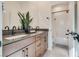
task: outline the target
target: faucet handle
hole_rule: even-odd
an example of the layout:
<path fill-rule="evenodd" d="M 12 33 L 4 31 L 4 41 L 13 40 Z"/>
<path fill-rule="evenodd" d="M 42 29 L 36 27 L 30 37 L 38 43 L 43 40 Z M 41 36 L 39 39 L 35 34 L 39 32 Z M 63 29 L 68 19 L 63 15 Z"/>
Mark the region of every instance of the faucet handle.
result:
<path fill-rule="evenodd" d="M 7 27 L 9 31 L 9 26 L 5 26 L 5 30 Z"/>
<path fill-rule="evenodd" d="M 39 29 L 39 26 L 36 26 L 36 29 Z"/>
<path fill-rule="evenodd" d="M 36 31 L 39 30 L 39 26 L 36 26 L 36 30 L 35 28 Z"/>
<path fill-rule="evenodd" d="M 13 29 L 15 28 L 16 30 L 16 26 L 13 26 L 12 30 Z"/>

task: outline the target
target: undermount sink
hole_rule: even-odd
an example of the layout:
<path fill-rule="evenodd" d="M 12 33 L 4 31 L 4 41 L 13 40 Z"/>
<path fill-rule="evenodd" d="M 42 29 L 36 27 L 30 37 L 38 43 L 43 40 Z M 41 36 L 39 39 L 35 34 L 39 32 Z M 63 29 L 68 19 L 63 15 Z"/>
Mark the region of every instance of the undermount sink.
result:
<path fill-rule="evenodd" d="M 13 36 L 5 38 L 5 39 L 10 40 L 16 39 L 19 38 L 26 36 L 27 35 L 16 35 L 18 36 Z"/>

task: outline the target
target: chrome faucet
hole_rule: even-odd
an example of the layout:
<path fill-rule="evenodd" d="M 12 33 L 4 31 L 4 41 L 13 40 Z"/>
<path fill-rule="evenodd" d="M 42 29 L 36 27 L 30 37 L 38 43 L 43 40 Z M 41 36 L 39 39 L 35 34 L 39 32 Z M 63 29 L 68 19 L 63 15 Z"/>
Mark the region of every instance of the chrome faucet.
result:
<path fill-rule="evenodd" d="M 39 30 L 39 26 L 36 26 L 36 30 L 35 28 L 36 31 Z"/>
<path fill-rule="evenodd" d="M 9 26 L 4 26 L 6 27 L 4 28 L 9 30 Z"/>
<path fill-rule="evenodd" d="M 16 30 L 16 26 L 13 26 L 12 29 L 12 35 L 16 32 L 13 30 Z"/>

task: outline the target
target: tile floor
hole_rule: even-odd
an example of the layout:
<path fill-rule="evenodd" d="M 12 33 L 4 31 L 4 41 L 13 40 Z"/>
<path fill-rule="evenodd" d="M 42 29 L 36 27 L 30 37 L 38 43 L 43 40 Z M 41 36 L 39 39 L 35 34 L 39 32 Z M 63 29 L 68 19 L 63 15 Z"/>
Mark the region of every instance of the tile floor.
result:
<path fill-rule="evenodd" d="M 65 47 L 58 45 L 60 46 L 56 45 L 55 44 L 54 49 L 53 47 L 51 51 L 49 50 L 45 53 L 43 57 L 68 57 L 68 48 L 64 46 Z"/>

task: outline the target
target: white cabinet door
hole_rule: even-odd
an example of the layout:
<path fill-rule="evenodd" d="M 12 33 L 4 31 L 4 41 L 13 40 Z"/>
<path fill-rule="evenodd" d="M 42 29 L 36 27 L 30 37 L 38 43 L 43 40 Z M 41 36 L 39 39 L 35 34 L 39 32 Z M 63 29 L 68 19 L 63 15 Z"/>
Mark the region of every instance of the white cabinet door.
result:
<path fill-rule="evenodd" d="M 21 51 L 16 52 L 13 54 L 7 57 L 24 57 L 24 53 L 23 50 L 19 50 Z"/>
<path fill-rule="evenodd" d="M 29 54 L 25 56 L 31 57 L 35 57 L 35 43 L 34 43 L 30 45 L 26 48 L 27 52 L 25 52 Z M 27 49 L 28 49 L 28 50 L 27 51 Z"/>
<path fill-rule="evenodd" d="M 42 56 L 41 55 L 41 35 L 42 34 L 36 36 L 36 57 Z"/>
<path fill-rule="evenodd" d="M 7 57 L 27 57 L 27 52 L 26 54 L 27 50 L 26 49 L 27 47 L 23 49 L 17 52 L 16 52 L 9 56 Z"/>
<path fill-rule="evenodd" d="M 48 43 L 47 38 L 47 33 L 46 32 L 42 34 L 41 37 L 41 50 L 42 52 L 40 53 L 44 54 L 44 53 L 47 49 L 48 46 L 47 41 Z"/>
<path fill-rule="evenodd" d="M 36 54 L 37 58 L 39 56 L 41 56 L 41 40 L 37 40 L 39 41 L 36 41 Z"/>
<path fill-rule="evenodd" d="M 45 47 L 44 36 L 43 34 L 41 37 L 41 47 L 42 55 L 44 53 Z"/>
<path fill-rule="evenodd" d="M 48 47 L 48 34 L 49 33 L 45 32 L 44 37 L 44 45 L 46 51 Z"/>

